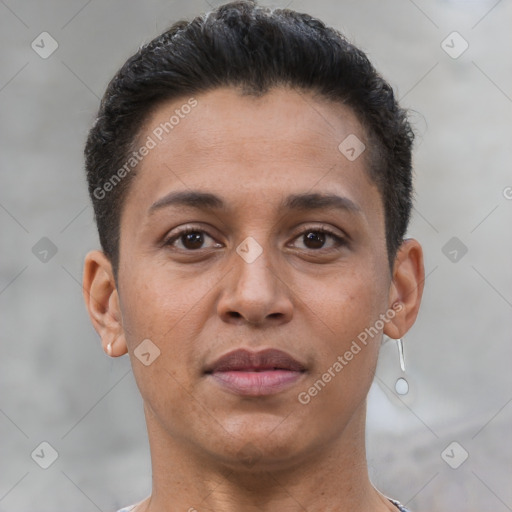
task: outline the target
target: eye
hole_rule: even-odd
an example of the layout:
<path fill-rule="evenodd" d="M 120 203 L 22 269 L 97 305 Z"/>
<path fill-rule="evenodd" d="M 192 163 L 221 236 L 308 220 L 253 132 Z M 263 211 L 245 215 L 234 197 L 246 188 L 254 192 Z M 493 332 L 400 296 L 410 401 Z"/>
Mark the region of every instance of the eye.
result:
<path fill-rule="evenodd" d="M 213 238 L 202 229 L 195 227 L 189 227 L 179 231 L 173 235 L 164 242 L 164 246 L 171 246 L 177 249 L 188 251 L 194 251 L 200 249 L 204 249 L 203 244 L 205 243 L 205 239 L 213 240 Z M 222 244 L 216 243 L 210 247 L 220 247 Z M 181 246 L 175 244 L 179 242 Z"/>
<path fill-rule="evenodd" d="M 299 236 L 295 239 L 302 239 L 306 249 L 315 250 L 313 251 L 335 249 L 346 245 L 347 243 L 346 239 L 323 227 L 317 227 L 313 228 L 309 228 L 301 232 Z M 328 239 L 333 240 L 333 245 L 330 247 L 323 247 Z"/>
<path fill-rule="evenodd" d="M 164 246 L 170 246 L 176 249 L 190 252 L 202 249 L 222 247 L 222 244 L 218 243 L 204 230 L 198 227 L 191 226 L 183 229 L 173 234 L 164 242 Z M 301 232 L 294 240 L 302 238 L 304 246 L 303 248 L 315 251 L 325 250 L 327 251 L 338 248 L 347 244 L 346 239 L 336 234 L 324 227 L 317 227 L 313 228 L 309 228 Z M 209 247 L 204 247 L 207 238 L 214 242 Z M 324 247 L 329 238 L 332 242 L 330 247 Z"/>

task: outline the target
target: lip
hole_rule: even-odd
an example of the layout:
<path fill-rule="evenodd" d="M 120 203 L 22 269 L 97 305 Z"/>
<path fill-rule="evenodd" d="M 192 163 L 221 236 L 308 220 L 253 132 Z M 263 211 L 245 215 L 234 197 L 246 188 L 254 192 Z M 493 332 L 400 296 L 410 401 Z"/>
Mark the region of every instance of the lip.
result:
<path fill-rule="evenodd" d="M 262 396 L 276 394 L 294 385 L 306 373 L 306 367 L 287 353 L 276 349 L 268 349 L 258 352 L 254 352 L 244 349 L 237 349 L 226 354 L 207 367 L 205 374 L 226 390 L 242 396 Z"/>

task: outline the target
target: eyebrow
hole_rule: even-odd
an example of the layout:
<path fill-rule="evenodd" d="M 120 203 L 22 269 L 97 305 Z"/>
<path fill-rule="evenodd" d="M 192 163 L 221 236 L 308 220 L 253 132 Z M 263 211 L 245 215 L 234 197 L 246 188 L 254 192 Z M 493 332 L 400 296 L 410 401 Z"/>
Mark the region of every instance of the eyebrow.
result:
<path fill-rule="evenodd" d="M 311 211 L 323 209 L 336 209 L 353 213 L 362 214 L 361 208 L 349 198 L 330 193 L 304 193 L 290 195 L 281 202 L 279 206 L 279 210 L 306 211 Z M 190 191 L 184 191 L 172 192 L 163 197 L 152 204 L 148 211 L 148 215 L 152 215 L 157 211 L 169 207 L 185 207 L 194 208 L 202 210 L 217 210 L 228 211 L 229 208 L 222 198 L 214 194 L 206 192 L 192 190 Z"/>

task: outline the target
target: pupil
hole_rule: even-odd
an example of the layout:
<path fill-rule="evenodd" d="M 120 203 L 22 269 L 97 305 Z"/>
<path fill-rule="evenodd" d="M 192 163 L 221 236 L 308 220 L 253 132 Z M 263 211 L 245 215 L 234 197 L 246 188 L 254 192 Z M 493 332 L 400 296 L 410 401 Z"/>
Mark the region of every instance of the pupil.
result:
<path fill-rule="evenodd" d="M 313 243 L 313 248 L 321 248 L 325 242 L 325 234 L 317 232 L 310 232 L 306 235 L 306 240 Z M 309 247 L 307 243 L 306 245 Z"/>
<path fill-rule="evenodd" d="M 185 239 L 184 240 L 184 246 L 190 249 L 195 249 L 200 248 L 203 243 L 203 237 L 201 233 L 195 232 L 191 232 L 193 233 L 188 233 L 184 235 Z"/>

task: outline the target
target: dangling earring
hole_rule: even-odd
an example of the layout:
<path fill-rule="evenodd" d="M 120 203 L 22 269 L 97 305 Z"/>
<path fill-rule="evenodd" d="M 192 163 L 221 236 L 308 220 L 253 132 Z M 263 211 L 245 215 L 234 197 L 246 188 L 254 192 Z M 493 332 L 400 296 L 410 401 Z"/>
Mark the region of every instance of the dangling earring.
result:
<path fill-rule="evenodd" d="M 404 377 L 399 377 L 395 383 L 395 391 L 400 395 L 404 395 L 408 393 L 409 389 L 409 385 L 407 381 Z M 400 338 L 396 340 L 399 356 L 399 362 L 402 373 L 405 373 L 405 362 L 403 346 L 403 340 Z"/>

